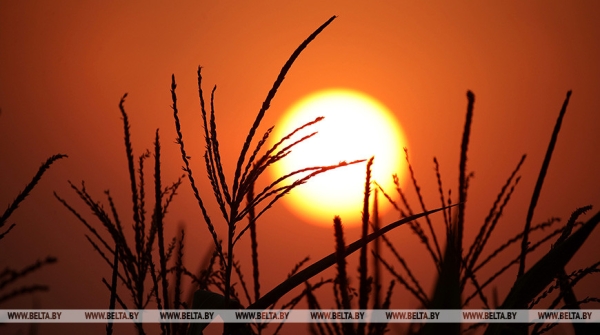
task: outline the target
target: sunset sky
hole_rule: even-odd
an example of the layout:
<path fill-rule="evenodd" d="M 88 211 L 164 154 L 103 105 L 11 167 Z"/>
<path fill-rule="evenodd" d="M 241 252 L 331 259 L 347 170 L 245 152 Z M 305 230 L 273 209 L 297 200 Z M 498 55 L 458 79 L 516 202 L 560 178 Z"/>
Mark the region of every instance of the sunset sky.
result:
<path fill-rule="evenodd" d="M 411 161 L 428 208 L 440 207 L 432 158 L 438 158 L 444 185 L 457 195 L 460 144 L 467 103 L 465 92 L 471 89 L 476 96 L 467 170 L 476 172 L 470 184 L 464 243 L 469 246 L 501 188 L 523 154 L 527 154 L 520 181 L 489 244 L 494 248 L 522 230 L 533 190 L 555 122 L 568 90 L 574 90 L 533 220 L 535 224 L 557 216 L 565 222 L 574 209 L 590 204 L 596 206 L 584 219 L 591 217 L 600 207 L 600 16 L 600 3 L 556 1 L 511 2 L 388 1 L 384 2 L 310 1 L 211 2 L 189 1 L 176 3 L 131 1 L 123 2 L 60 1 L 0 2 L 0 206 L 7 206 L 26 185 L 44 160 L 59 152 L 70 157 L 56 162 L 8 222 L 18 226 L 0 242 L 0 268 L 21 268 L 49 254 L 58 258 L 58 263 L 34 273 L 21 283 L 50 284 L 51 291 L 34 295 L 39 307 L 51 309 L 108 308 L 109 295 L 100 279 L 110 277 L 110 269 L 85 239 L 86 228 L 53 197 L 55 191 L 100 229 L 100 224 L 68 185 L 85 180 L 89 193 L 105 203 L 104 191 L 109 188 L 127 228 L 131 225 L 131 202 L 119 102 L 125 92 L 135 157 L 152 148 L 156 127 L 161 129 L 163 185 L 175 180 L 183 173 L 171 108 L 170 77 L 175 74 L 184 137 L 201 190 L 215 221 L 219 214 L 203 165 L 204 144 L 199 110 L 196 71 L 202 65 L 206 95 L 217 84 L 215 106 L 225 174 L 231 182 L 238 155 L 249 128 L 283 64 L 302 41 L 333 14 L 339 17 L 302 53 L 287 76 L 262 123 L 258 135 L 277 122 L 287 108 L 306 95 L 326 88 L 345 88 L 368 93 L 392 111 L 405 132 Z M 275 205 L 257 224 L 263 293 L 283 281 L 296 263 L 308 255 L 313 262 L 334 251 L 333 228 L 309 225 L 280 204 Z M 194 270 L 213 244 L 186 179 L 167 214 L 167 236 L 174 236 L 179 225 L 186 226 L 186 264 Z M 415 235 L 403 226 L 389 234 L 430 294 L 434 289 L 434 265 Z M 570 271 L 598 262 L 599 231 L 595 231 L 566 269 Z M 41 325 L 40 334 L 87 330 L 89 334 L 103 334 L 105 325 L 71 325 Z M 392 308 L 417 308 L 417 301 L 397 285 Z M 236 247 L 247 278 L 252 278 L 248 239 Z M 580 298 L 600 295 L 600 290 L 590 278 L 574 290 Z M 516 275 L 516 267 L 498 281 L 500 297 L 504 297 Z M 34 296 L 25 296 L 0 308 L 31 308 Z M 413 185 L 403 184 L 414 209 L 419 209 Z M 346 230 L 347 243 L 359 238 L 358 227 Z M 333 307 L 330 287 L 321 291 L 323 301 Z M 349 274 L 356 283 L 356 257 L 350 258 Z M 505 263 L 500 261 L 480 274 L 484 279 Z M 384 224 L 395 220 L 399 215 L 389 211 L 382 219 Z M 528 266 L 542 254 L 529 256 Z M 518 248 L 511 248 L 506 255 L 515 256 Z M 435 217 L 440 233 L 444 222 Z M 266 174 L 260 185 L 272 182 Z M 225 224 L 217 220 L 221 235 Z M 322 275 L 331 278 L 333 270 Z"/>

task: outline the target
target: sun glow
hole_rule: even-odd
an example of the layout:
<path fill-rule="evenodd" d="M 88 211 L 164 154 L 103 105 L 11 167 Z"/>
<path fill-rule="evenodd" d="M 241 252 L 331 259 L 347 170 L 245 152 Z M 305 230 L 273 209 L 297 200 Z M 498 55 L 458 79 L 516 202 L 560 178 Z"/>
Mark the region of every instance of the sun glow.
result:
<path fill-rule="evenodd" d="M 273 142 L 282 138 L 298 127 L 320 116 L 325 117 L 322 121 L 296 134 L 288 144 L 318 130 L 317 135 L 295 146 L 289 155 L 274 165 L 272 178 L 277 178 L 281 176 L 306 167 L 331 165 L 341 162 L 375 157 L 371 178 L 388 190 L 394 190 L 392 175 L 398 172 L 399 180 L 403 180 L 404 163 L 402 150 L 407 144 L 404 134 L 394 115 L 384 106 L 374 99 L 360 92 L 344 89 L 329 89 L 306 96 L 291 106 L 277 124 L 272 138 Z M 331 226 L 335 215 L 339 215 L 346 226 L 360 222 L 365 183 L 366 163 L 361 163 L 326 172 L 311 179 L 306 183 L 296 188 L 283 198 L 284 203 L 293 213 L 309 223 L 324 226 Z M 379 201 L 380 214 L 389 208 L 388 201 Z"/>

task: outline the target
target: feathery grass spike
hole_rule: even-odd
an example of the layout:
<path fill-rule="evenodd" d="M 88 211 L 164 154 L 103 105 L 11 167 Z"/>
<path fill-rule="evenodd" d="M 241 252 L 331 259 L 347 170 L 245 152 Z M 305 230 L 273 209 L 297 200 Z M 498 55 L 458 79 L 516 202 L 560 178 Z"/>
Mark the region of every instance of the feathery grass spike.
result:
<path fill-rule="evenodd" d="M 36 174 L 32 179 L 26 186 L 23 191 L 18 194 L 16 198 L 8 207 L 5 211 L 0 218 L 0 228 L 4 225 L 12 213 L 16 210 L 18 206 L 29 194 L 37 184 L 43 175 L 56 160 L 64 158 L 69 156 L 62 154 L 57 154 L 48 158 L 42 165 L 38 170 Z"/>
<path fill-rule="evenodd" d="M 233 192 L 234 196 L 238 192 L 239 182 L 242 166 L 246 158 L 246 155 L 253 137 L 270 105 L 271 102 L 282 83 L 287 73 L 295 61 L 304 49 L 337 17 L 333 16 L 315 30 L 305 41 L 303 41 L 296 49 L 282 68 L 278 76 L 268 94 L 248 134 L 239 157 L 235 172 L 234 179 Z"/>
<path fill-rule="evenodd" d="M 366 177 L 365 181 L 364 194 L 362 218 L 362 239 L 364 244 L 360 251 L 359 264 L 359 309 L 366 309 L 371 285 L 368 279 L 367 250 L 367 245 L 366 240 L 368 233 L 370 215 L 369 210 L 369 201 L 371 190 L 371 169 L 374 161 L 374 157 L 371 157 L 367 163 L 366 170 Z M 364 323 L 360 323 L 356 332 L 360 335 L 364 334 Z"/>
<path fill-rule="evenodd" d="M 183 170 L 186 172 L 195 197 L 200 208 L 204 219 L 213 240 L 217 254 L 223 263 L 225 260 L 223 250 L 212 221 L 205 207 L 198 188 L 196 185 L 192 170 L 191 170 L 188 156 L 185 149 L 177 107 L 176 84 L 174 75 L 172 75 L 171 93 L 173 105 L 172 106 L 177 136 L 176 144 L 179 144 L 180 150 L 184 164 Z"/>
<path fill-rule="evenodd" d="M 459 203 L 457 225 L 456 229 L 457 237 L 457 251 L 462 258 L 462 241 L 464 225 L 464 217 L 465 213 L 467 192 L 466 191 L 466 173 L 467 169 L 466 167 L 468 146 L 469 142 L 475 97 L 472 91 L 467 91 L 468 104 L 466 117 L 461 146 L 461 150 L 459 168 Z"/>

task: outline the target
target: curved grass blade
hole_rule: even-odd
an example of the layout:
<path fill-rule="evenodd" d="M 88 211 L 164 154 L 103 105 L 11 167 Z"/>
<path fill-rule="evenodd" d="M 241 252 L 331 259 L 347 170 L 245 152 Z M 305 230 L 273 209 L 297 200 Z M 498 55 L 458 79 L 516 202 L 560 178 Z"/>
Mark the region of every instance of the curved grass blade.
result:
<path fill-rule="evenodd" d="M 565 114 L 572 91 L 568 91 L 554 128 L 542 166 L 537 180 L 528 211 L 524 230 L 524 234 L 521 247 L 521 255 L 518 274 L 518 278 L 522 276 L 525 270 L 526 252 L 529 242 L 528 240 L 531 223 L 536 205 L 540 195 L 543 184 L 550 162 L 552 155 L 560 130 L 563 118 Z"/>
<path fill-rule="evenodd" d="M 299 285 L 330 267 L 336 263 L 336 253 L 334 252 L 309 266 L 288 279 L 277 286 L 254 303 L 247 307 L 250 309 L 265 309 L 270 306 L 284 295 Z M 427 215 L 446 209 L 453 206 L 448 206 L 410 216 L 394 222 L 382 228 L 378 231 L 370 234 L 364 239 L 361 238 L 347 246 L 345 253 L 346 257 L 355 252 L 365 245 L 393 229 L 398 227 L 406 223 Z"/>
<path fill-rule="evenodd" d="M 557 245 L 551 250 L 516 281 L 508 295 L 499 309 L 526 309 L 528 303 L 547 287 L 561 271 L 589 236 L 600 221 L 600 211 L 579 229 L 563 242 Z M 504 325 L 497 323 L 491 323 L 485 333 L 487 335 L 496 334 L 500 334 L 503 330 Z"/>

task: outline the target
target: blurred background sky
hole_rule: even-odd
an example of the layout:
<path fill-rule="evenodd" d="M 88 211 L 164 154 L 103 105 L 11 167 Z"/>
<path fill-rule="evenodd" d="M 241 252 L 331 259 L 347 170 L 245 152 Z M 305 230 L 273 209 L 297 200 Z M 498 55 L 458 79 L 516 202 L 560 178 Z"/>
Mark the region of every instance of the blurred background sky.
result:
<path fill-rule="evenodd" d="M 56 162 L 8 222 L 18 226 L 0 242 L 0 267 L 20 268 L 50 254 L 58 258 L 58 263 L 33 274 L 21 283 L 48 283 L 51 291 L 11 301 L 0 308 L 30 308 L 35 300 L 43 308 L 107 308 L 110 297 L 100 279 L 110 277 L 110 270 L 85 239 L 86 230 L 53 196 L 54 190 L 98 225 L 67 183 L 85 180 L 88 191 L 104 202 L 103 190 L 110 189 L 123 218 L 132 218 L 122 127 L 117 102 L 126 91 L 135 156 L 152 147 L 155 128 L 160 128 L 163 152 L 163 184 L 174 181 L 182 172 L 170 106 L 170 75 L 176 74 L 183 133 L 210 209 L 216 219 L 219 214 L 203 170 L 203 148 L 196 80 L 197 65 L 202 65 L 206 93 L 217 83 L 216 112 L 225 169 L 230 181 L 246 133 L 280 69 L 297 45 L 332 15 L 340 16 L 299 56 L 265 118 L 259 134 L 275 123 L 289 106 L 307 94 L 330 87 L 344 87 L 365 92 L 382 102 L 396 115 L 406 133 L 411 161 L 429 209 L 440 205 L 432 159 L 439 159 L 444 186 L 457 194 L 459 148 L 467 103 L 465 93 L 470 88 L 476 95 L 468 168 L 476 174 L 470 185 L 465 240 L 469 246 L 502 185 L 524 153 L 529 155 L 520 173 L 522 179 L 506 209 L 487 252 L 523 229 L 528 205 L 556 118 L 568 90 L 574 90 L 534 218 L 536 224 L 556 215 L 565 221 L 575 208 L 590 204 L 600 207 L 600 121 L 600 25 L 600 4 L 595 2 L 539 1 L 535 2 L 359 1 L 158 2 L 2 1 L 0 7 L 0 204 L 9 204 L 50 154 L 65 153 L 70 157 Z M 314 261 L 334 251 L 332 229 L 304 224 L 280 204 L 259 221 L 259 247 L 263 293 L 284 279 L 295 264 L 307 255 Z M 186 179 L 167 216 L 167 236 L 173 236 L 180 224 L 187 228 L 186 264 L 194 270 L 212 244 Z M 434 265 L 411 231 L 402 227 L 389 234 L 430 293 L 434 282 Z M 600 232 L 595 232 L 567 268 L 571 271 L 599 260 L 597 242 Z M 102 335 L 105 325 L 59 325 L 41 325 L 40 334 L 82 331 Z M 397 286 L 392 308 L 416 308 L 418 302 Z M 600 295 L 591 278 L 575 289 L 580 298 Z M 238 245 L 238 256 L 251 279 L 248 241 Z M 516 267 L 498 281 L 500 297 L 505 295 L 516 274 Z M 509 258 L 502 258 L 479 276 L 486 278 Z M 414 208 L 418 208 L 412 187 L 404 186 Z M 359 237 L 358 229 L 347 230 L 347 243 Z M 323 301 L 332 301 L 329 287 L 322 292 Z M 388 212 L 382 222 L 392 222 L 398 215 Z M 355 263 L 348 269 L 356 282 Z M 300 324 L 288 328 L 305 329 Z M 516 255 L 517 247 L 507 253 Z"/>

